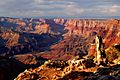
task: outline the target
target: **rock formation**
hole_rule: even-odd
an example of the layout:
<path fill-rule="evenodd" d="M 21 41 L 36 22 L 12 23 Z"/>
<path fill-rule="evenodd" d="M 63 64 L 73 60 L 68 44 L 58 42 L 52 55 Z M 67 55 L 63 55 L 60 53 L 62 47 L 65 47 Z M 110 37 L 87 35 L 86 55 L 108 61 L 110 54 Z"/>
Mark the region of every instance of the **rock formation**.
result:
<path fill-rule="evenodd" d="M 71 79 L 75 80 L 74 79 L 78 80 L 82 79 L 87 80 L 105 80 L 103 79 L 108 80 L 111 78 L 112 79 L 119 80 L 120 76 L 119 78 L 120 70 L 120 66 L 119 64 L 106 67 L 102 66 L 101 67 L 95 66 L 95 63 L 94 65 L 93 60 L 87 59 L 87 60 L 83 58 L 84 59 L 76 58 L 72 59 L 74 60 L 70 60 L 66 62 L 62 61 L 56 61 L 52 60 L 46 61 L 43 65 L 38 67 L 34 69 L 30 69 L 26 70 L 18 75 L 16 79 L 15 80 L 33 79 L 37 79 L 54 80 L 64 80 Z"/>
<path fill-rule="evenodd" d="M 96 46 L 96 53 L 95 60 L 96 58 L 95 62 L 96 61 L 99 66 L 101 62 L 102 63 L 106 64 L 106 56 L 103 42 L 102 41 L 102 37 L 100 36 L 96 36 L 95 42 Z"/>

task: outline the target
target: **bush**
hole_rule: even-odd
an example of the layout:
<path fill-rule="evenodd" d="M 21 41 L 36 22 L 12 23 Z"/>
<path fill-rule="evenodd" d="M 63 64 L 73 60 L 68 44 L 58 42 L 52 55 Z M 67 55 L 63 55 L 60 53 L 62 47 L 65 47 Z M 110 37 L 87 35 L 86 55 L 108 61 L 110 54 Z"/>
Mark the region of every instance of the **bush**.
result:
<path fill-rule="evenodd" d="M 120 51 L 116 48 L 116 44 L 115 46 L 112 46 L 106 49 L 105 52 L 109 63 L 110 62 L 111 62 L 115 59 L 119 57 L 120 57 Z"/>

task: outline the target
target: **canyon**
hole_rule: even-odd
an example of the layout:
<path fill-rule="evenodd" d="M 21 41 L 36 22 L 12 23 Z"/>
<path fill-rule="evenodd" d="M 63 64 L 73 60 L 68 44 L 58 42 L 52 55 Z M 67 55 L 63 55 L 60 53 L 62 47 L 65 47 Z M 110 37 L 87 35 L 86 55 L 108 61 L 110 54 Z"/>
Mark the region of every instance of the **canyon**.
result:
<path fill-rule="evenodd" d="M 59 18 L 53 19 L 33 18 L 16 18 L 4 17 L 0 17 L 0 53 L 1 59 L 0 57 L 1 64 L 5 65 L 4 64 L 4 59 L 6 64 L 9 63 L 9 59 L 10 59 L 12 63 L 18 65 L 16 66 L 22 65 L 18 69 L 18 73 L 22 72 L 23 77 L 25 77 L 25 73 L 30 79 L 30 80 L 34 80 L 29 76 L 32 75 L 35 77 L 35 80 L 40 79 L 50 80 L 51 79 L 56 80 L 57 78 L 61 80 L 65 80 L 70 78 L 75 73 L 77 76 L 78 74 L 77 78 L 78 80 L 82 77 L 81 79 L 85 76 L 86 80 L 92 75 L 90 74 L 92 74 L 94 78 L 97 73 L 93 74 L 94 71 L 98 71 L 96 70 L 99 69 L 99 67 L 86 68 L 87 72 L 83 69 L 78 70 L 78 67 L 74 66 L 72 66 L 73 63 L 68 60 L 75 62 L 74 60 L 76 56 L 79 56 L 80 60 L 84 57 L 88 56 L 90 60 L 97 54 L 96 47 L 95 39 L 97 35 L 102 37 L 104 45 L 104 48 L 108 58 L 108 62 L 112 63 L 111 59 L 113 60 L 117 59 L 118 60 L 115 64 L 117 65 L 119 61 L 118 56 L 119 58 L 119 48 L 115 46 L 120 44 L 120 20 L 116 19 L 65 19 Z M 50 61 L 55 61 L 55 66 L 57 61 L 58 68 L 55 67 L 54 69 L 53 64 L 51 67 L 47 67 L 46 64 L 51 63 L 49 64 L 53 63 Z M 11 78 L 8 79 L 11 79 L 16 78 L 16 80 L 24 80 L 20 77 L 15 75 Z M 110 74 L 115 65 L 110 64 L 109 69 L 112 67 L 111 71 L 108 73 Z M 5 69 L 2 70 L 3 67 L 0 67 L 1 72 L 2 72 L 11 73 L 6 71 L 5 70 Z M 69 68 L 71 72 L 63 74 L 65 72 L 67 72 L 66 69 Z M 49 71 L 50 69 L 51 73 L 53 70 L 53 74 L 47 73 L 44 71 Z M 4 78 L 5 74 L 1 77 L 1 80 L 5 80 Z M 60 63 L 65 65 L 61 67 Z M 56 74 L 60 72 L 62 74 L 56 75 Z M 71 66 L 76 68 L 75 69 L 71 68 Z M 30 69 L 24 72 L 23 72 L 26 69 Z M 54 79 L 50 76 L 54 76 L 55 78 Z M 88 59 L 88 64 L 90 64 L 89 60 Z M 82 71 L 81 70 L 85 71 L 82 74 Z M 97 78 L 101 76 L 103 75 L 99 75 Z M 115 55 L 113 54 L 117 54 L 117 57 Z M 46 76 L 44 77 L 39 77 L 41 76 Z M 15 63 L 18 61 L 18 64 Z M 44 62 L 48 62 L 49 63 L 44 63 Z M 119 68 L 119 65 L 116 67 Z M 86 75 L 84 75 L 83 74 L 86 73 Z M 60 70 L 58 70 L 59 68 L 60 67 Z M 9 66 L 11 66 L 10 63 Z M 78 76 L 82 75 L 84 76 Z M 51 75 L 49 76 L 46 75 Z"/>

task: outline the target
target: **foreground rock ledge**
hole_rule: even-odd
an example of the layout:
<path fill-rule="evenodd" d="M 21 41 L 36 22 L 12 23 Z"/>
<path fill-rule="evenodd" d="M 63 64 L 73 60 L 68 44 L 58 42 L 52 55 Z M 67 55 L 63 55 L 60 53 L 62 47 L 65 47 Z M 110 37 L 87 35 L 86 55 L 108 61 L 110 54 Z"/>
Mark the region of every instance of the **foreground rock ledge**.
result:
<path fill-rule="evenodd" d="M 38 67 L 34 69 L 31 68 L 31 69 L 26 70 L 18 75 L 19 76 L 15 79 L 13 80 L 69 80 L 67 79 L 74 80 L 74 79 L 81 80 L 109 80 L 111 78 L 113 80 L 119 80 L 120 72 L 120 64 L 115 64 L 112 66 L 105 67 L 103 66 L 97 66 L 93 63 L 94 61 L 90 59 L 83 59 L 75 58 L 75 59 L 67 61 L 68 62 L 62 61 L 57 61 L 57 60 L 55 61 L 51 60 L 47 61 L 41 66 Z"/>

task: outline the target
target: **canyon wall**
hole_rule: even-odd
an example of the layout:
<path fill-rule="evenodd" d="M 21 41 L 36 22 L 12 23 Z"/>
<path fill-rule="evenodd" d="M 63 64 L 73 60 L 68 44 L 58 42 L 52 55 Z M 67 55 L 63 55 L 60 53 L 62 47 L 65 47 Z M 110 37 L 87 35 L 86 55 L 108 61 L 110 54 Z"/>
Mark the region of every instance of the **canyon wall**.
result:
<path fill-rule="evenodd" d="M 5 53 L 8 54 L 12 52 L 13 54 L 20 53 L 25 53 L 37 51 L 45 51 L 50 49 L 50 46 L 53 46 L 54 44 L 61 46 L 63 45 L 61 44 L 59 45 L 59 42 L 64 44 L 64 41 L 68 42 L 66 43 L 73 42 L 75 41 L 71 41 L 73 36 L 81 36 L 85 38 L 87 38 L 92 37 L 96 35 L 101 35 L 103 39 L 103 43 L 105 43 L 105 46 L 106 48 L 114 44 L 120 44 L 120 20 L 114 19 L 58 19 L 60 18 L 52 19 L 48 19 L 36 18 L 38 19 L 30 18 L 17 18 L 1 17 L 0 20 L 0 38 L 1 44 L 0 49 L 1 53 Z M 87 43 L 88 43 L 90 47 L 90 44 L 92 44 L 92 38 L 91 40 L 86 42 Z M 25 52 L 21 52 L 18 50 L 26 50 Z M 82 41 L 87 40 L 85 39 Z M 79 38 L 78 39 L 79 41 Z M 68 40 L 69 39 L 71 40 Z M 83 45 L 84 47 L 84 44 Z M 19 48 L 21 49 L 18 49 Z"/>

